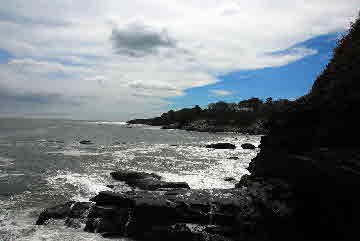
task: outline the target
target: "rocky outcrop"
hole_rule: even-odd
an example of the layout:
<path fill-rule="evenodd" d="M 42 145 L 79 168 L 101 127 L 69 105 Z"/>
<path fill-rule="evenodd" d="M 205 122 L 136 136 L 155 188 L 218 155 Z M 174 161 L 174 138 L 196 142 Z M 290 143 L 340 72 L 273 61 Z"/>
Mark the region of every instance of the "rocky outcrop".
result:
<path fill-rule="evenodd" d="M 155 126 L 165 126 L 171 124 L 173 124 L 167 121 L 167 120 L 160 117 L 154 117 L 156 118 L 142 119 L 136 119 L 127 121 L 128 124 L 139 124 Z"/>
<path fill-rule="evenodd" d="M 251 125 L 246 127 L 240 127 L 233 125 L 225 125 L 218 123 L 214 120 L 201 120 L 203 119 L 198 120 L 188 121 L 182 124 L 178 122 L 172 123 L 174 122 L 168 122 L 165 120 L 160 120 L 156 118 L 152 118 L 150 119 L 139 119 L 128 121 L 128 124 L 143 124 L 155 126 L 162 126 L 161 129 L 179 129 L 188 131 L 207 132 L 214 132 L 212 133 L 221 132 L 231 132 L 244 134 L 255 135 L 263 135 L 268 133 L 268 130 L 265 128 L 264 121 L 262 120 L 257 121 Z"/>
<path fill-rule="evenodd" d="M 127 185 L 145 190 L 153 190 L 173 188 L 181 188 L 190 189 L 189 185 L 185 182 L 166 182 L 161 180 L 161 177 L 153 173 L 149 174 L 149 173 L 130 171 L 127 171 L 121 170 L 123 171 L 118 171 L 110 173 L 111 176 L 116 180 L 120 181 L 124 181 Z"/>
<path fill-rule="evenodd" d="M 360 132 L 360 116 L 356 114 L 360 101 L 360 20 L 356 21 L 347 35 L 339 42 L 339 46 L 335 49 L 333 58 L 315 82 L 310 93 L 294 102 L 283 112 L 275 113 L 269 123 L 270 134 L 261 138 L 261 151 L 248 167 L 252 177 L 246 177 L 241 182 L 245 183 L 258 177 L 270 179 L 277 178 L 290 183 L 296 196 L 298 208 L 293 217 L 302 233 L 304 239 L 321 240 L 351 240 L 351 237 L 357 233 L 357 220 L 360 214 L 360 195 L 356 190 L 360 183 L 360 151 L 358 139 Z"/>
<path fill-rule="evenodd" d="M 236 146 L 234 144 L 228 143 L 214 143 L 216 144 L 212 144 L 206 145 L 206 148 L 221 149 L 236 149 Z"/>
<path fill-rule="evenodd" d="M 277 229 L 291 216 L 292 209 L 291 202 L 279 201 L 279 194 L 284 191 L 274 189 L 281 187 L 258 182 L 243 188 L 222 190 L 192 190 L 148 191 L 135 191 L 120 193 L 106 191 L 100 193 L 90 200 L 95 204 L 71 202 L 45 210 L 40 216 L 37 225 L 47 224 L 43 219 L 65 219 L 67 223 L 77 223 L 72 220 L 79 220 L 86 225 L 84 231 L 100 233 L 107 237 L 129 237 L 139 240 L 174 240 L 218 240 L 248 240 L 255 237 L 262 241 L 265 236 L 271 235 L 272 230 Z M 274 221 L 271 226 L 264 221 L 265 214 L 268 219 Z M 75 208 L 77 206 L 83 208 Z"/>

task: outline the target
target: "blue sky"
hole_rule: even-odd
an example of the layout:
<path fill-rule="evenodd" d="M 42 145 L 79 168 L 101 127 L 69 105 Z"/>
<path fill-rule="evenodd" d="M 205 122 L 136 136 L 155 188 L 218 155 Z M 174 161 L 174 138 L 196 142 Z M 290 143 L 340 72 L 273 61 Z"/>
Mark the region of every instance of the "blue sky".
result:
<path fill-rule="evenodd" d="M 296 0 L 292 1 L 284 0 L 271 1 L 265 0 L 209 0 L 205 1 L 171 0 L 100 1 L 96 0 L 12 0 L 3 2 L 0 6 L 0 110 L 0 117 L 16 117 L 124 120 L 157 116 L 173 108 L 191 107 L 197 104 L 203 106 L 219 100 L 234 102 L 253 97 L 296 98 L 306 93 L 329 59 L 339 33 L 343 34 L 360 11 L 358 0 L 316 0 L 310 1 Z"/>
<path fill-rule="evenodd" d="M 286 99 L 295 99 L 307 93 L 310 89 L 316 78 L 326 66 L 332 56 L 332 53 L 337 43 L 338 38 L 342 36 L 346 32 L 337 32 L 335 33 L 325 34 L 297 44 L 289 48 L 290 49 L 301 47 L 316 50 L 316 54 L 310 55 L 287 65 L 276 67 L 251 70 L 236 71 L 219 77 L 222 81 L 215 84 L 202 87 L 187 89 L 185 96 L 169 99 L 174 103 L 169 107 L 175 109 L 190 107 L 197 104 L 204 108 L 209 104 L 217 101 L 238 102 L 241 100 L 257 97 L 265 100 L 268 96 L 274 99 L 288 98 Z M 218 94 L 211 92 L 214 90 L 223 90 L 227 92 Z M 275 54 L 287 53 L 287 50 L 285 50 Z"/>

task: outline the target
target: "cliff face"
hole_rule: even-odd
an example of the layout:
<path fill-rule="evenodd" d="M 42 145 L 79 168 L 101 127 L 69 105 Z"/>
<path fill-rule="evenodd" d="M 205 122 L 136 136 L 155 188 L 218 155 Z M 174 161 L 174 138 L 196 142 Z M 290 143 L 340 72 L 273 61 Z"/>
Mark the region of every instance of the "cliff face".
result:
<path fill-rule="evenodd" d="M 357 229 L 357 220 L 360 214 L 360 193 L 358 189 L 360 185 L 360 144 L 358 140 L 360 133 L 360 117 L 359 113 L 360 99 L 360 18 L 352 26 L 348 34 L 340 40 L 332 59 L 323 72 L 316 80 L 309 94 L 298 99 L 285 111 L 274 114 L 269 124 L 270 134 L 262 138 L 261 145 L 261 151 L 256 158 L 252 160 L 249 169 L 252 177 L 273 178 L 280 178 L 293 185 L 298 201 L 298 210 L 294 218 L 301 233 L 316 240 L 341 240 L 350 239 Z"/>

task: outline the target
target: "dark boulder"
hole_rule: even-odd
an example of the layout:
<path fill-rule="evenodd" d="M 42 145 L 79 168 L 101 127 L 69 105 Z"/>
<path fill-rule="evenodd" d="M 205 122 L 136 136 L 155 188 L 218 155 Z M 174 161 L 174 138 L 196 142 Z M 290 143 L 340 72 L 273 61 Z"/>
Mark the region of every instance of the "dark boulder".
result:
<path fill-rule="evenodd" d="M 216 144 L 212 144 L 206 145 L 206 148 L 223 149 L 236 149 L 236 146 L 234 144 L 228 143 L 214 143 Z"/>
<path fill-rule="evenodd" d="M 119 170 L 111 173 L 110 174 L 115 180 L 122 181 L 126 181 L 124 182 L 134 179 L 138 179 L 153 178 L 159 180 L 162 178 L 160 176 L 153 173 L 138 172 L 134 171 Z"/>
<path fill-rule="evenodd" d="M 70 218 L 84 218 L 87 211 L 92 207 L 92 203 L 90 202 L 75 202 L 71 207 L 71 209 L 69 215 Z"/>
<path fill-rule="evenodd" d="M 72 204 L 73 206 L 75 202 L 73 201 L 69 201 L 68 203 L 62 204 L 49 208 L 48 208 L 41 212 L 37 221 L 36 220 L 36 225 L 41 225 L 45 224 L 46 221 L 50 219 L 62 219 L 68 217 L 71 211 Z"/>
<path fill-rule="evenodd" d="M 50 208 L 48 208 L 41 212 L 37 221 L 36 222 L 37 225 L 44 225 L 48 219 L 63 219 L 69 217 L 67 218 L 76 219 L 84 219 L 86 216 L 87 211 L 91 208 L 92 204 L 89 202 L 80 202 L 70 201 L 63 204 L 58 205 Z"/>
<path fill-rule="evenodd" d="M 64 223 L 65 225 L 66 226 L 71 228 L 78 229 L 82 227 L 82 223 L 79 219 L 71 218 L 67 218 Z"/>
<path fill-rule="evenodd" d="M 244 149 L 255 149 L 256 148 L 253 144 L 249 143 L 245 143 L 240 146 Z"/>
<path fill-rule="evenodd" d="M 230 160 L 238 160 L 239 158 L 240 157 L 233 156 L 228 158 Z"/>
<path fill-rule="evenodd" d="M 224 180 L 228 182 L 232 182 L 237 180 L 236 179 L 232 177 L 226 177 Z"/>
<path fill-rule="evenodd" d="M 106 205 L 113 205 L 125 207 L 128 207 L 133 205 L 133 202 L 130 196 L 130 195 L 122 193 L 117 193 L 109 191 L 103 191 L 94 197 L 90 199 L 90 201 L 95 202 L 99 205 L 103 206 Z"/>
<path fill-rule="evenodd" d="M 94 143 L 90 140 L 82 140 L 79 142 L 80 144 L 89 145 Z"/>
<path fill-rule="evenodd" d="M 235 188 L 240 188 L 248 185 L 248 183 L 250 179 L 250 175 L 246 174 L 242 176 L 240 180 L 235 186 Z"/>
<path fill-rule="evenodd" d="M 186 189 L 190 189 L 190 186 L 185 182 L 163 182 L 159 184 L 160 186 L 156 189 L 180 189 L 182 188 Z"/>
<path fill-rule="evenodd" d="M 153 173 L 138 172 L 132 171 L 118 171 L 110 173 L 112 174 L 110 175 L 115 179 L 119 181 L 124 181 L 127 185 L 145 190 L 154 190 L 172 188 L 176 188 L 174 189 L 181 188 L 190 189 L 189 185 L 185 182 L 166 182 L 161 180 L 160 181 L 161 177 Z"/>

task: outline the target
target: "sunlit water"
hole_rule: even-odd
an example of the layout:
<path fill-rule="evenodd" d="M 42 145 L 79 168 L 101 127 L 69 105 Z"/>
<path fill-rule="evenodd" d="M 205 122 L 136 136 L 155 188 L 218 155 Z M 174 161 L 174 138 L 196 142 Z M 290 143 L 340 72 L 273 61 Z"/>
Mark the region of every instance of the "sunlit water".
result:
<path fill-rule="evenodd" d="M 154 172 L 160 175 L 167 181 L 185 181 L 194 189 L 233 188 L 235 183 L 227 182 L 223 178 L 232 177 L 238 180 L 247 172 L 246 167 L 259 150 L 243 150 L 240 145 L 246 142 L 259 146 L 260 136 L 249 136 L 226 133 L 217 134 L 190 132 L 175 130 L 162 130 L 156 127 L 136 126 L 129 128 L 123 122 L 97 122 L 79 121 L 0 119 L 0 240 L 106 240 L 102 236 L 64 227 L 59 220 L 47 226 L 38 226 L 34 225 L 38 215 L 43 208 L 55 205 L 70 200 L 77 200 L 86 201 L 100 191 L 109 189 L 105 186 L 112 182 L 109 173 L 114 170 L 121 169 Z M 237 146 L 236 150 L 216 150 L 204 148 L 206 144 L 216 142 L 231 142 Z M 78 142 L 85 139 L 94 141 L 94 145 L 82 145 Z M 230 160 L 229 157 L 238 157 L 238 160 Z M 124 191 L 128 188 L 124 184 Z"/>

